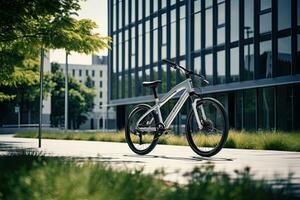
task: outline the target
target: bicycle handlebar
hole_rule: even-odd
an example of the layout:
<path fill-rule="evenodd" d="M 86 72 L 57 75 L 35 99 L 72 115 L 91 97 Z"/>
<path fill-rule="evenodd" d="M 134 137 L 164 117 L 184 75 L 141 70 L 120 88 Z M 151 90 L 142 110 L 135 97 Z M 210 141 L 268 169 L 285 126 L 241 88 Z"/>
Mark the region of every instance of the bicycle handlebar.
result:
<path fill-rule="evenodd" d="M 207 84 L 209 84 L 209 82 L 210 81 L 206 80 L 205 76 L 199 74 L 193 73 L 195 72 L 190 71 L 183 67 L 169 60 L 165 59 L 162 60 L 162 61 L 170 65 L 175 69 L 180 69 L 184 71 L 187 76 L 194 75 L 199 77 Z"/>

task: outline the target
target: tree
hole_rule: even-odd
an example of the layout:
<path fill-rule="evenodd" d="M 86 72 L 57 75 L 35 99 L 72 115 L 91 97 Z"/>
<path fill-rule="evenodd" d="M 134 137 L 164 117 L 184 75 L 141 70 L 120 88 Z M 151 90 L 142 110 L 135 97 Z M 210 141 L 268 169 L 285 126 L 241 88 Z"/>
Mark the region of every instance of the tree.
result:
<path fill-rule="evenodd" d="M 79 0 L 30 0 L 32 1 L 16 0 L 12 1 L 0 0 L 0 61 L 1 65 L 0 70 L 0 101 L 9 100 L 14 99 L 16 95 L 8 94 L 3 91 L 1 87 L 4 81 L 9 84 L 14 71 L 27 66 L 28 62 L 38 62 L 40 49 L 64 49 L 68 52 L 75 51 L 81 53 L 90 53 L 98 51 L 105 48 L 109 48 L 110 37 L 102 36 L 92 31 L 96 26 L 95 22 L 87 19 L 78 20 L 74 18 L 80 8 Z"/>
<path fill-rule="evenodd" d="M 69 127 L 73 127 L 75 129 L 79 128 L 79 126 L 87 120 L 88 113 L 93 110 L 93 100 L 95 96 L 95 93 L 93 89 L 86 86 L 80 83 L 76 80 L 70 76 L 68 84 L 69 90 L 69 107 L 72 109 L 69 109 L 69 117 L 68 121 Z M 59 70 L 59 64 L 53 62 L 52 67 L 52 80 L 55 86 L 51 93 L 52 96 L 51 101 L 52 108 L 51 109 L 51 124 L 55 126 L 62 126 L 64 123 L 64 110 L 62 105 L 64 105 L 64 88 L 65 84 L 64 79 L 64 74 Z"/>

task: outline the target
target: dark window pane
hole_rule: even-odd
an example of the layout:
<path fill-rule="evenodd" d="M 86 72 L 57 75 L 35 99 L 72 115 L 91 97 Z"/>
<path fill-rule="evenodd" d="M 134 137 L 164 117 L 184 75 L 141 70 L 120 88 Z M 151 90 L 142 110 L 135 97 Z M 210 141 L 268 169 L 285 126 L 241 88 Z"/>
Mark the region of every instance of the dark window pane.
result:
<path fill-rule="evenodd" d="M 278 53 L 277 74 L 278 76 L 287 75 L 291 74 L 291 53 L 291 37 L 287 37 L 283 38 L 279 38 L 278 41 Z"/>
<path fill-rule="evenodd" d="M 254 67 L 254 57 L 253 44 L 249 44 L 244 46 L 244 80 L 251 80 L 253 79 Z"/>
<path fill-rule="evenodd" d="M 239 81 L 239 49 L 238 47 L 236 48 L 231 49 L 230 54 L 230 79 L 232 82 Z"/>
<path fill-rule="evenodd" d="M 257 73 L 257 78 L 268 78 L 272 77 L 272 50 L 271 41 L 260 42 L 260 52 L 259 65 L 256 70 L 257 70 L 256 75 Z"/>
<path fill-rule="evenodd" d="M 205 45 L 207 47 L 211 47 L 212 45 L 212 37 L 213 31 L 212 20 L 213 22 L 212 17 L 213 17 L 212 13 L 212 9 L 207 9 L 206 12 L 206 18 L 205 29 L 206 27 L 205 34 L 205 38 L 206 36 L 205 41 L 206 42 Z"/>
<path fill-rule="evenodd" d="M 235 95 L 235 128 L 238 129 L 242 129 L 242 122 L 243 116 L 242 118 L 243 112 L 242 110 L 243 106 L 243 92 L 236 92 Z"/>
<path fill-rule="evenodd" d="M 280 30 L 284 29 L 292 27 L 291 26 L 291 0 L 278 0 L 278 29 Z"/>
<path fill-rule="evenodd" d="M 276 92 L 277 100 L 276 98 L 277 116 L 277 126 L 278 130 L 291 130 L 292 128 L 292 102 L 293 104 L 292 97 L 292 87 L 290 86 L 278 86 Z"/>
<path fill-rule="evenodd" d="M 239 36 L 239 0 L 231 0 L 230 2 L 231 6 L 230 10 L 231 30 L 230 28 L 231 34 L 231 41 L 237 41 Z"/>
<path fill-rule="evenodd" d="M 269 32 L 271 31 L 271 27 L 272 23 L 271 18 L 271 12 L 261 15 L 260 16 L 260 33 L 264 33 Z"/>
<path fill-rule="evenodd" d="M 262 89 L 258 89 L 258 128 L 261 129 L 274 130 L 275 126 L 275 122 L 274 107 L 274 88 L 260 88 Z"/>
<path fill-rule="evenodd" d="M 250 90 L 245 90 L 244 93 L 244 107 L 243 105 L 244 113 L 244 124 L 243 128 L 250 130 L 256 128 L 256 119 L 255 115 L 256 111 L 256 90 L 254 89 Z"/>
<path fill-rule="evenodd" d="M 226 82 L 225 71 L 225 51 L 221 51 L 217 53 L 217 83 L 220 84 L 224 83 Z"/>
<path fill-rule="evenodd" d="M 298 0 L 297 3 L 297 24 L 300 25 L 300 0 Z"/>
<path fill-rule="evenodd" d="M 212 54 L 209 54 L 205 56 L 205 70 L 206 78 L 210 83 L 214 82 L 212 81 L 213 79 L 213 65 L 212 58 Z"/>
<path fill-rule="evenodd" d="M 297 35 L 297 48 L 296 63 L 297 61 L 296 69 L 296 73 L 300 73 L 300 35 Z"/>
<path fill-rule="evenodd" d="M 261 5 L 261 10 L 265 10 L 266 9 L 271 8 L 272 0 L 260 0 L 261 2 L 260 7 Z"/>
<path fill-rule="evenodd" d="M 245 11 L 244 28 L 244 37 L 245 39 L 253 37 L 254 30 L 253 25 L 254 9 L 254 4 L 253 0 L 247 0 L 243 3 L 245 3 L 244 7 Z"/>

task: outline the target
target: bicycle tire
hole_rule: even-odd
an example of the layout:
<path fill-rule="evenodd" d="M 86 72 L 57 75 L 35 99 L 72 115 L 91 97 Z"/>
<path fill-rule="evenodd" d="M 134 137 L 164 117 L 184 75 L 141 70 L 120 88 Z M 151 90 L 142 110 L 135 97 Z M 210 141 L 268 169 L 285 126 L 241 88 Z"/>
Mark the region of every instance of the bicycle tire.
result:
<path fill-rule="evenodd" d="M 145 155 L 151 152 L 155 147 L 158 141 L 158 137 L 156 133 L 154 135 L 153 133 L 153 138 L 150 144 L 147 148 L 143 149 L 139 149 L 135 146 L 131 136 L 132 136 L 130 128 L 130 121 L 136 113 L 144 109 L 144 111 L 148 110 L 152 107 L 146 104 L 140 104 L 133 108 L 133 109 L 130 113 L 126 121 L 125 126 L 125 138 L 128 145 L 131 150 L 135 153 L 141 155 Z M 155 124 L 159 123 L 158 122 L 158 118 L 155 112 L 153 111 L 149 114 L 153 115 Z"/>
<path fill-rule="evenodd" d="M 211 149 L 208 151 L 201 150 L 195 143 L 192 133 L 192 126 L 194 125 L 193 121 L 194 113 L 193 109 L 190 109 L 187 120 L 186 125 L 186 137 L 189 144 L 189 145 L 195 153 L 201 156 L 206 157 L 210 157 L 215 155 L 222 149 L 226 142 L 228 135 L 229 123 L 227 114 L 222 104 L 217 100 L 213 98 L 203 98 L 197 102 L 196 108 L 199 108 L 200 105 L 204 105 L 205 102 L 209 102 L 217 108 L 220 112 L 224 121 L 224 129 L 222 130 L 222 134 L 220 140 L 215 147 Z"/>

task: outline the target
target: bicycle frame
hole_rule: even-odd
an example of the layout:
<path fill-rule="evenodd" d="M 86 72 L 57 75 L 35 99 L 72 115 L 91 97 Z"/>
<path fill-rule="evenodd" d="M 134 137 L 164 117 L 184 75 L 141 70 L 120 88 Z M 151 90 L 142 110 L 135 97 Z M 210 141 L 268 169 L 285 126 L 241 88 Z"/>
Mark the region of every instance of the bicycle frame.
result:
<path fill-rule="evenodd" d="M 190 94 L 194 93 L 194 89 L 193 87 L 191 78 L 187 78 L 186 80 L 180 83 L 174 87 L 168 92 L 160 99 L 159 98 L 155 98 L 155 105 L 150 109 L 143 115 L 141 117 L 137 122 L 137 127 L 143 119 L 145 117 L 154 110 L 158 114 L 159 122 L 164 125 L 165 129 L 168 129 L 171 125 L 176 116 L 190 95 Z M 173 108 L 170 113 L 164 121 L 162 117 L 160 108 L 173 97 L 181 91 L 183 91 L 178 101 Z M 196 119 L 198 126 L 198 127 L 202 129 L 202 127 L 196 108 L 197 101 L 201 99 L 194 99 L 196 100 L 192 103 L 192 107 L 195 113 Z M 155 131 L 157 127 L 139 127 L 138 129 L 142 131 Z M 205 119 L 205 115 L 203 107 L 201 105 L 201 112 Z M 148 123 L 152 123 L 153 118 L 152 120 Z"/>

